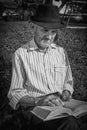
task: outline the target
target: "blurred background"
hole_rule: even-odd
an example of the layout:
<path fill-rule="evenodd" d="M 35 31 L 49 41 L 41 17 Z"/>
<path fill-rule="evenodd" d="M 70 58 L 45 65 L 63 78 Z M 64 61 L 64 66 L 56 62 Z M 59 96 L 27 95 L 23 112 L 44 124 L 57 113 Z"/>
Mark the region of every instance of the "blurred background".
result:
<path fill-rule="evenodd" d="M 34 14 L 36 11 L 38 5 L 41 4 L 52 4 L 57 6 L 58 7 L 58 11 L 59 13 L 62 18 L 62 20 L 66 23 L 68 27 L 73 26 L 71 27 L 75 26 L 77 27 L 79 26 L 80 27 L 85 27 L 83 26 L 87 27 L 87 0 L 0 0 L 0 19 L 6 21 L 21 21 L 19 20 L 24 21 L 29 20 L 30 16 Z M 79 25 L 77 26 L 77 23 Z"/>
<path fill-rule="evenodd" d="M 57 31 L 59 35 L 58 40 L 58 44 L 66 49 L 69 59 L 72 71 L 74 82 L 74 86 L 75 92 L 74 90 L 73 97 L 76 99 L 87 101 L 87 0 L 0 0 L 0 125 L 6 120 L 8 120 L 12 118 L 13 112 L 9 105 L 8 104 L 9 102 L 7 98 L 7 94 L 10 86 L 11 81 L 12 69 L 12 56 L 16 49 L 25 44 L 32 38 L 32 34 L 30 29 L 29 28 L 29 23 L 30 17 L 32 14 L 33 16 L 36 11 L 38 5 L 41 4 L 52 4 L 58 6 L 58 14 L 59 12 L 62 19 L 66 24 L 66 28 Z M 14 121 L 20 124 L 20 122 L 18 119 Z"/>

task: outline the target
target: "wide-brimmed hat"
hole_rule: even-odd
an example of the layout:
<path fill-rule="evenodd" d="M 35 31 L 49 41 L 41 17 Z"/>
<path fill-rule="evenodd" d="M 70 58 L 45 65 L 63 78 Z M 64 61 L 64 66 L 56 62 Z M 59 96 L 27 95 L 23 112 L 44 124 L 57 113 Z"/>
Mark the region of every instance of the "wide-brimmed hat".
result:
<path fill-rule="evenodd" d="M 50 29 L 56 29 L 60 28 L 65 27 L 64 23 L 63 23 L 59 14 L 58 7 L 57 6 L 49 5 L 41 4 L 43 5 L 38 5 L 35 15 L 31 16 L 30 20 L 34 23 L 40 26 Z"/>

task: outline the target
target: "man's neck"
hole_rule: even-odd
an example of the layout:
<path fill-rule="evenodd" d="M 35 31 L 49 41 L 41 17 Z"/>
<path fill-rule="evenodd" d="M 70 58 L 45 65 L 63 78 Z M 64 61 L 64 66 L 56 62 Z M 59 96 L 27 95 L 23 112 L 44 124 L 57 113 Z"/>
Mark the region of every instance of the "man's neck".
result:
<path fill-rule="evenodd" d="M 34 40 L 38 50 L 41 52 L 43 52 L 43 53 L 47 51 L 48 47 L 44 48 L 38 45 L 37 41 L 36 41 L 34 37 Z"/>

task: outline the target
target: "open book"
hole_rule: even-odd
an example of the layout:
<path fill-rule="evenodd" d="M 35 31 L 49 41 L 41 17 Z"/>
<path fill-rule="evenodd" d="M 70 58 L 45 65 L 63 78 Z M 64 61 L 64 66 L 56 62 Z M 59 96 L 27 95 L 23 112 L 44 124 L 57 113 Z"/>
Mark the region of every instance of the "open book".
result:
<path fill-rule="evenodd" d="M 64 105 L 52 107 L 50 106 L 36 106 L 31 112 L 35 115 L 41 119 L 45 121 L 54 119 L 58 118 L 62 118 L 67 116 L 72 115 L 78 118 L 86 114 L 87 114 L 87 102 L 73 99 L 69 100 L 71 101 L 64 102 Z"/>

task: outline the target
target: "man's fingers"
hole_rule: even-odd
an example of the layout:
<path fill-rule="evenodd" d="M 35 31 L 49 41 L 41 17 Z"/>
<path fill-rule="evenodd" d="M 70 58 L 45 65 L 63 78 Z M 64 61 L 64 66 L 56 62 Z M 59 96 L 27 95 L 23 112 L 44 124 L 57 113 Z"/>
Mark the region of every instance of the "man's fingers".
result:
<path fill-rule="evenodd" d="M 50 106 L 57 106 L 62 105 L 61 101 L 62 103 L 61 99 L 56 96 L 52 95 L 48 96 L 44 101 L 45 102 L 50 102 L 48 103 L 52 105 Z"/>
<path fill-rule="evenodd" d="M 48 100 L 44 103 L 46 103 L 51 106 L 57 106 L 62 105 L 62 101 L 59 99 L 50 99 L 52 100 Z"/>
<path fill-rule="evenodd" d="M 56 106 L 63 105 L 63 103 L 61 99 L 59 98 L 53 100 L 52 101 Z"/>
<path fill-rule="evenodd" d="M 58 106 L 60 104 L 59 100 L 54 99 L 50 101 L 56 106 Z"/>
<path fill-rule="evenodd" d="M 47 106 L 51 106 L 54 107 L 56 105 L 49 100 L 48 101 L 44 101 L 43 105 Z"/>
<path fill-rule="evenodd" d="M 52 107 L 56 106 L 53 102 L 49 101 L 47 104 L 50 106 L 52 106 Z"/>

